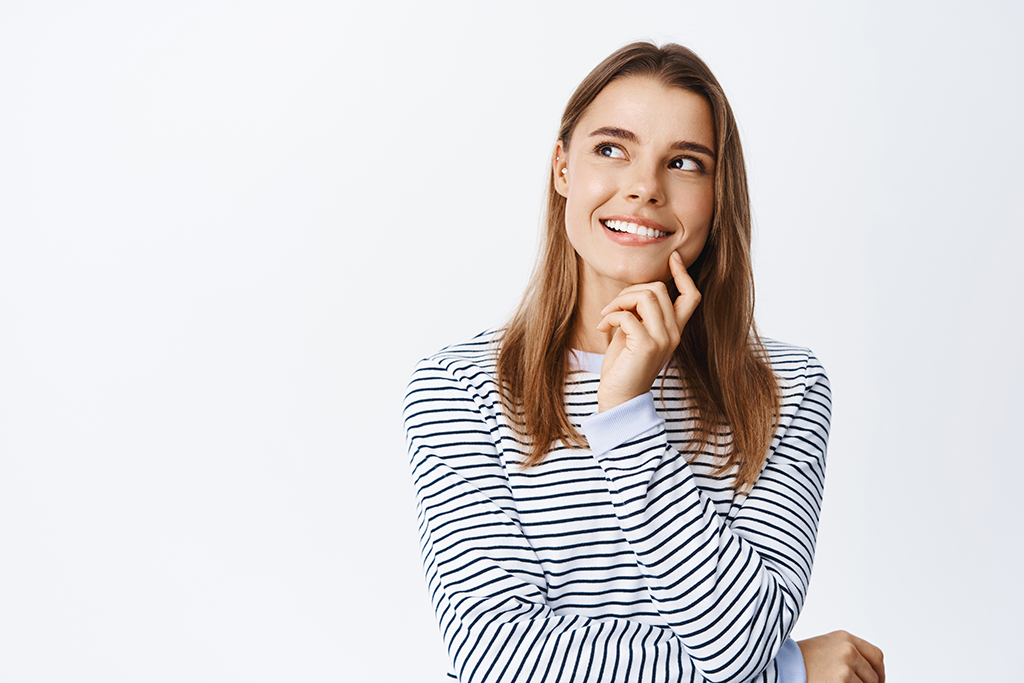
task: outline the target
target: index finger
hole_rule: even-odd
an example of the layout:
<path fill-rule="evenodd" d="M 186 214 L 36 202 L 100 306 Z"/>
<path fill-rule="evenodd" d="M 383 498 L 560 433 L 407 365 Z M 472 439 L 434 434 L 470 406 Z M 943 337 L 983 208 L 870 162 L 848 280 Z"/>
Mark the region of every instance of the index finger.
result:
<path fill-rule="evenodd" d="M 675 317 L 681 330 L 700 302 L 701 296 L 693 280 L 689 275 L 678 252 L 673 252 L 670 258 L 670 270 L 679 293 L 674 305 Z"/>
<path fill-rule="evenodd" d="M 878 675 L 880 683 L 884 683 L 885 679 L 884 670 L 883 653 L 879 648 L 866 641 L 850 634 L 854 644 L 869 663 Z"/>

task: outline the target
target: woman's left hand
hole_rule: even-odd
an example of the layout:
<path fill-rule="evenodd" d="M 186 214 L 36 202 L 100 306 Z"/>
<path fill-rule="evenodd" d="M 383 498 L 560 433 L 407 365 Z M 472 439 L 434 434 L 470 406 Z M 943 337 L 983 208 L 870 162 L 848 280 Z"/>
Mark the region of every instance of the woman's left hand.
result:
<path fill-rule="evenodd" d="M 649 391 L 658 375 L 679 343 L 683 328 L 700 302 L 701 296 L 678 254 L 674 251 L 669 260 L 669 266 L 679 294 L 675 302 L 671 300 L 666 285 L 661 282 L 644 283 L 627 287 L 601 311 L 603 318 L 597 329 L 603 333 L 617 328 L 605 354 L 598 391 L 599 413 L 607 410 Z"/>
<path fill-rule="evenodd" d="M 835 632 L 796 642 L 804 658 L 807 683 L 885 683 L 883 652 L 872 644 L 845 631 Z"/>

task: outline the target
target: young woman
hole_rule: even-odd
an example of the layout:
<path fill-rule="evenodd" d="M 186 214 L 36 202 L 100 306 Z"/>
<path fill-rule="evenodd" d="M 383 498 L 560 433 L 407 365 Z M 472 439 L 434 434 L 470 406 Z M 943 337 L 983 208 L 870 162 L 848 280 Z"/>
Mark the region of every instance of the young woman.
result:
<path fill-rule="evenodd" d="M 405 416 L 429 592 L 459 681 L 803 681 L 884 680 L 880 650 L 848 634 L 837 633 L 796 644 L 788 638 L 807 593 L 822 493 L 830 398 L 826 375 L 809 350 L 760 339 L 754 327 L 749 212 L 744 165 L 735 122 L 722 89 L 702 61 L 686 48 L 636 43 L 613 53 L 584 80 L 567 104 L 553 156 L 544 247 L 523 303 L 507 327 L 444 350 L 417 366 L 407 394 Z"/>

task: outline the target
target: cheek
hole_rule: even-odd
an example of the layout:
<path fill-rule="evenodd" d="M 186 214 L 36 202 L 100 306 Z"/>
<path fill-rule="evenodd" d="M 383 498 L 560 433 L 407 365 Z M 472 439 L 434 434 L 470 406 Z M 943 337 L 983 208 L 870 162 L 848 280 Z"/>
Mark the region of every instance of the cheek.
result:
<path fill-rule="evenodd" d="M 567 238 L 570 245 L 577 255 L 583 257 L 589 255 L 588 244 L 592 241 L 590 235 L 589 224 L 582 218 L 578 217 L 574 219 L 567 207 L 565 229 Z"/>
<path fill-rule="evenodd" d="M 585 233 L 586 223 L 578 214 L 577 205 L 572 199 L 570 195 L 567 199 L 564 213 L 565 233 L 572 248 L 578 255 L 583 242 L 582 239 Z"/>
<path fill-rule="evenodd" d="M 567 196 L 567 214 L 572 214 L 578 216 L 588 216 L 614 196 L 616 186 L 613 178 L 608 173 L 596 173 L 580 163 L 570 183 Z"/>
<path fill-rule="evenodd" d="M 688 268 L 695 262 L 702 252 L 707 242 L 708 230 L 696 231 L 688 236 L 683 245 L 676 249 L 682 258 L 684 265 Z"/>
<path fill-rule="evenodd" d="M 710 225 L 714 210 L 714 192 L 712 186 L 695 195 L 691 204 L 693 216 L 692 218 L 695 224 Z"/>
<path fill-rule="evenodd" d="M 709 230 L 712 222 L 714 211 L 714 198 L 713 189 L 696 193 L 689 196 L 680 213 L 682 221 L 688 232 L 699 233 Z"/>
<path fill-rule="evenodd" d="M 592 231 L 591 222 L 591 217 L 592 211 L 584 203 L 577 201 L 573 201 L 571 194 L 566 206 L 565 213 L 565 228 L 570 241 L 578 251 L 579 247 Z"/>
<path fill-rule="evenodd" d="M 678 250 L 684 261 L 684 264 L 688 267 L 698 258 L 705 247 L 713 220 L 714 204 L 713 190 L 694 195 L 688 206 L 684 220 L 686 231 L 685 237 L 682 245 Z"/>

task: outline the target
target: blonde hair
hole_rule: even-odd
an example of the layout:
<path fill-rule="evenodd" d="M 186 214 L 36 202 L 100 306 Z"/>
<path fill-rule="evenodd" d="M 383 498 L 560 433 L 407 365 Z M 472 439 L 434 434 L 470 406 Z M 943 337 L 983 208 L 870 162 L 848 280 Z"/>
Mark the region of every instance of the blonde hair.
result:
<path fill-rule="evenodd" d="M 632 75 L 647 76 L 700 95 L 709 103 L 714 120 L 716 139 L 714 218 L 704 250 L 688 270 L 703 298 L 685 326 L 673 359 L 693 401 L 697 431 L 694 440 L 703 448 L 716 449 L 712 439 L 723 423 L 731 427 L 732 446 L 721 462 L 719 474 L 736 465 L 735 489 L 749 488 L 760 474 L 775 430 L 779 407 L 778 386 L 753 321 L 754 293 L 750 252 L 751 224 L 745 168 L 735 119 L 721 86 L 703 61 L 687 48 L 675 44 L 658 46 L 642 41 L 625 46 L 606 58 L 583 80 L 565 106 L 558 137 L 566 151 L 575 126 L 595 98 L 613 80 Z M 506 413 L 531 443 L 524 466 L 538 465 L 557 441 L 576 447 L 586 447 L 585 439 L 570 422 L 566 409 L 564 390 L 578 316 L 579 275 L 578 257 L 567 237 L 565 222 L 566 199 L 555 191 L 553 176 L 549 182 L 543 244 L 524 298 L 502 336 L 497 371 Z"/>

